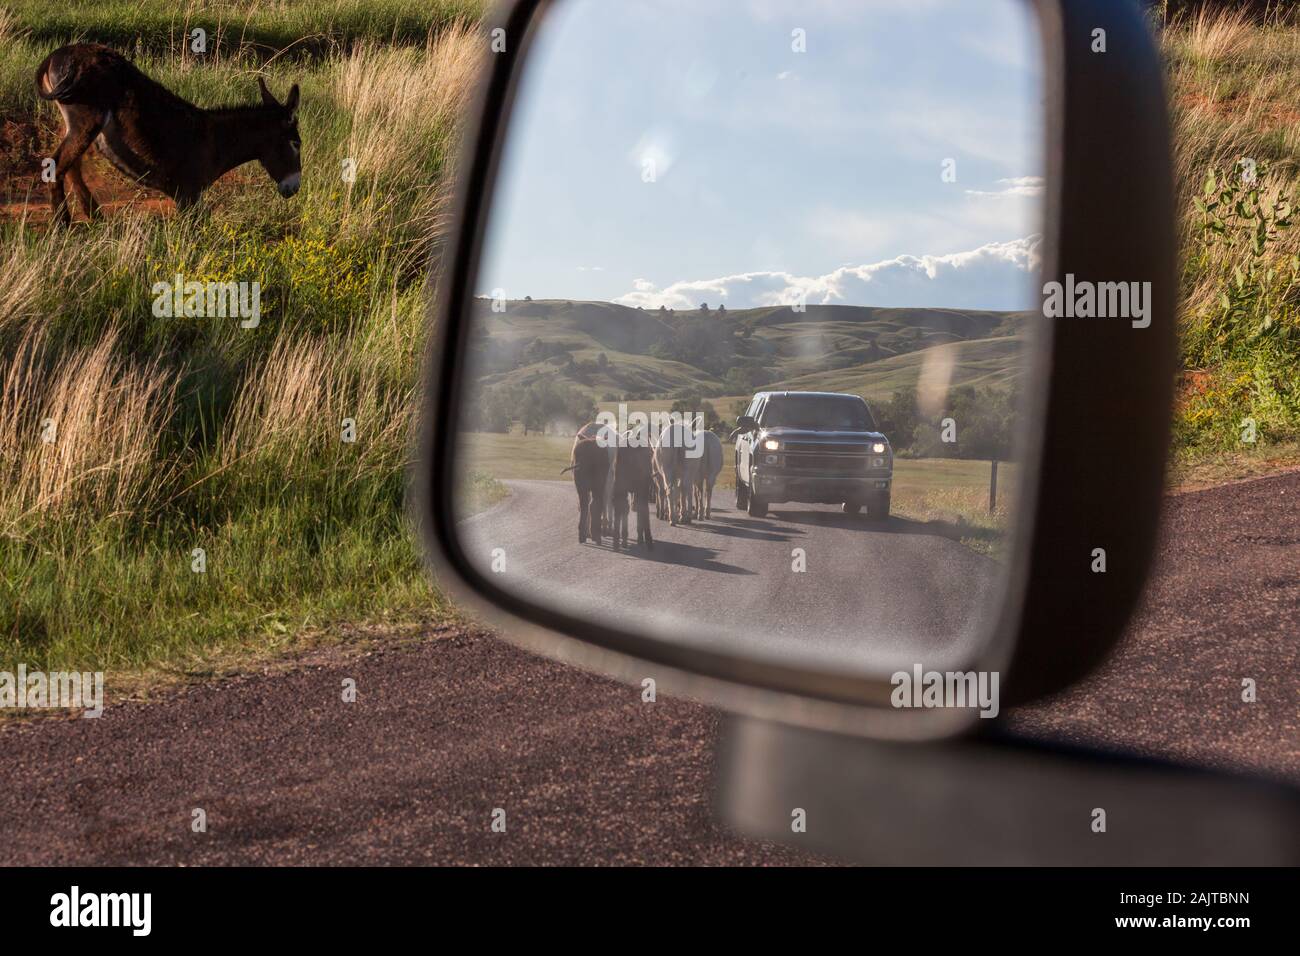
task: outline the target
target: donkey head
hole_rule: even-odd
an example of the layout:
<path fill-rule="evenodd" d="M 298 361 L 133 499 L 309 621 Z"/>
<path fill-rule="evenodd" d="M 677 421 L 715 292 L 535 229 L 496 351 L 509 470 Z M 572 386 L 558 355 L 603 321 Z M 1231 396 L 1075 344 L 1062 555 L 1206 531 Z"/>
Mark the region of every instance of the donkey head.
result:
<path fill-rule="evenodd" d="M 263 79 L 259 75 L 258 82 L 264 106 L 270 110 L 274 110 L 277 123 L 271 136 L 264 145 L 259 160 L 262 166 L 276 183 L 281 196 L 288 198 L 297 193 L 301 180 L 301 166 L 300 159 L 301 141 L 299 136 L 296 112 L 299 99 L 299 88 L 297 84 L 293 85 L 285 102 L 281 104 L 269 91 Z"/>

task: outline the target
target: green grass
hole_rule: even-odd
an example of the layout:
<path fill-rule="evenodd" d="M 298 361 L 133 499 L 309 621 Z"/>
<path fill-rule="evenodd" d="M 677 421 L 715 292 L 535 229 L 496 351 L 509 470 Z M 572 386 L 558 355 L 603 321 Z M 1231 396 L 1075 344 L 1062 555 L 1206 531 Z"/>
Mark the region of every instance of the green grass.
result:
<path fill-rule="evenodd" d="M 463 518 L 486 510 L 507 497 L 509 492 L 505 485 L 491 475 L 480 471 L 473 471 L 458 485 L 456 498 L 457 516 Z"/>
<path fill-rule="evenodd" d="M 303 188 L 293 201 L 282 201 L 256 166 L 236 171 L 208 191 L 206 211 L 184 216 L 123 209 L 101 222 L 53 232 L 38 223 L 0 222 L 0 634 L 0 670 L 14 665 L 116 672 L 185 666 L 234 650 L 263 648 L 334 623 L 454 614 L 430 581 L 406 520 L 403 500 L 425 327 L 426 273 L 458 118 L 483 51 L 482 37 L 451 22 L 477 3 L 283 3 L 255 8 L 241 46 L 225 42 L 204 61 L 179 56 L 168 42 L 173 6 L 146 2 L 83 4 L 68 12 L 30 2 L 0 5 L 0 111 L 51 141 L 54 113 L 30 95 L 31 71 L 51 46 L 74 34 L 135 49 L 142 68 L 201 105 L 255 100 L 254 69 L 282 96 L 293 81 L 302 86 Z M 262 325 L 249 331 L 230 319 L 155 318 L 151 284 L 178 273 L 188 280 L 258 281 L 262 290 Z M 324 32 L 331 41 L 273 56 L 287 38 Z M 6 179 L 31 173 L 6 152 L 0 166 Z M 193 5 L 231 21 L 237 5 Z M 357 159 L 357 182 L 342 182 L 342 159 Z M 196 547 L 207 554 L 204 574 L 190 568 Z M 56 440 L 42 442 L 42 422 L 57 423 Z M 355 441 L 344 440 L 343 420 L 354 421 Z M 358 42 L 393 37 L 396 47 Z"/>
<path fill-rule="evenodd" d="M 208 55 L 220 56 L 244 46 L 260 47 L 269 52 L 286 50 L 288 56 L 309 57 L 320 54 L 322 40 L 345 45 L 365 40 L 387 43 L 422 43 L 431 25 L 479 17 L 483 4 L 477 0 L 277 0 L 273 3 L 230 0 L 79 0 L 71 4 L 49 4 L 39 0 L 6 0 L 0 7 L 8 12 L 15 31 L 22 31 L 34 44 L 52 46 L 75 39 L 95 40 L 133 53 L 174 51 L 193 28 L 203 28 L 208 34 Z"/>
<path fill-rule="evenodd" d="M 1234 14 L 1204 14 L 1164 31 L 1174 122 L 1184 245 L 1182 284 L 1183 375 L 1175 424 L 1174 458 L 1184 466 L 1203 456 L 1220 460 L 1234 452 L 1247 456 L 1269 446 L 1282 446 L 1300 440 L 1300 238 L 1291 209 L 1300 196 L 1300 30 L 1293 17 L 1261 26 Z M 1244 182 L 1244 158 L 1254 163 L 1254 181 Z"/>

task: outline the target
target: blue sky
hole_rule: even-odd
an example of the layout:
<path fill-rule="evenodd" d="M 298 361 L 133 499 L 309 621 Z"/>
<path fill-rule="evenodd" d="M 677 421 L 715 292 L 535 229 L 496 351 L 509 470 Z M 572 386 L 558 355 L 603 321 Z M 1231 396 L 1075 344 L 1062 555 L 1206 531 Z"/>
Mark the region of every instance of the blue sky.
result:
<path fill-rule="evenodd" d="M 700 301 L 736 308 L 785 302 L 1004 309 L 1032 308 L 1042 205 L 1042 68 L 1036 24 L 1022 0 L 804 0 L 564 0 L 555 4 L 533 50 L 511 123 L 477 288 L 482 295 L 503 288 L 507 297 L 599 299 L 649 307 L 695 308 Z M 955 160 L 955 183 L 941 179 L 945 159 Z M 792 50 L 795 29 L 804 31 L 806 53 Z M 654 182 L 645 182 L 646 160 L 654 161 Z"/>

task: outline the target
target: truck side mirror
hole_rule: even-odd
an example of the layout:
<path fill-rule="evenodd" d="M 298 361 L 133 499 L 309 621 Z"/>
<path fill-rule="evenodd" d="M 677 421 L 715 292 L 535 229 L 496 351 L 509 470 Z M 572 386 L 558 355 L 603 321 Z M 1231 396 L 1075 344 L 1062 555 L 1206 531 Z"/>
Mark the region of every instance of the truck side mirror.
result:
<path fill-rule="evenodd" d="M 818 87 L 782 63 L 758 77 L 705 65 L 727 62 L 715 45 L 725 38 L 739 58 L 759 48 L 785 59 L 792 43 L 748 6 L 662 4 L 662 15 L 647 19 L 634 5 L 514 0 L 497 22 L 507 38 L 489 58 L 457 166 L 457 199 L 441 275 L 415 481 L 418 518 L 440 586 L 510 641 L 640 683 L 704 698 L 750 715 L 889 740 L 953 737 L 996 718 L 997 707 L 928 707 L 917 704 L 930 673 L 985 674 L 1002 708 L 1055 693 L 1089 673 L 1118 640 L 1139 596 L 1154 548 L 1175 384 L 1177 295 L 1173 171 L 1162 67 L 1138 5 L 1125 0 L 849 5 L 801 25 L 796 37 L 837 37 L 817 55 L 824 89 L 864 91 L 848 99 Z M 756 532 L 731 488 L 736 473 L 712 434 L 679 425 L 645 427 L 676 402 L 642 393 L 682 392 L 726 414 L 737 380 L 779 362 L 781 377 L 764 387 L 851 393 L 884 402 L 902 388 L 915 392 L 919 439 L 909 469 L 965 448 L 966 497 L 988 513 L 991 453 L 972 444 L 991 419 L 984 401 L 950 408 L 974 366 L 1016 383 L 1009 459 L 999 454 L 1000 525 L 972 549 L 959 522 L 907 522 L 900 514 L 874 525 L 846 499 L 865 450 L 789 438 L 789 452 L 816 458 L 818 478 L 826 483 L 812 517 L 794 507 L 774 509 L 780 530 Z M 807 229 L 772 209 L 772 177 L 795 176 L 825 193 L 827 217 L 844 202 L 871 212 L 887 204 L 908 235 L 916 213 L 932 207 L 937 223 L 997 196 L 998 208 L 1019 208 L 1007 230 L 978 236 L 978 248 L 945 245 L 932 270 L 902 240 L 873 264 L 790 237 Z M 609 505 L 614 455 L 629 438 L 650 444 L 645 482 L 669 478 L 644 539 L 618 557 L 628 518 Z M 710 140 L 702 131 L 761 114 L 764 122 L 730 131 L 765 144 L 741 162 L 734 149 L 687 150 Z M 719 592 L 766 593 L 762 635 L 734 623 Z M 949 124 L 922 117 L 974 116 L 967 132 L 992 138 L 986 155 L 964 150 Z M 835 132 L 812 146 L 772 130 L 817 121 Z M 881 189 L 865 195 L 859 177 L 842 178 L 857 159 L 878 166 Z M 693 491 L 693 463 L 707 463 L 713 508 Z M 702 63 L 699 74 L 662 84 L 666 63 Z M 679 584 L 639 588 L 638 560 Z M 647 242 L 637 233 L 651 214 L 673 241 Z M 761 471 L 788 454 L 781 438 L 753 467 Z M 707 198 L 745 216 L 696 215 Z M 816 603 L 792 596 L 821 575 Z M 666 455 L 665 435 L 687 445 L 683 456 Z M 726 317 L 700 300 L 726 295 Z M 722 336 L 727 323 L 744 323 L 747 336 Z M 910 192 L 901 197 L 893 172 L 905 170 Z M 787 156 L 772 156 L 773 142 L 798 144 Z M 887 436 L 899 452 L 914 428 Z M 686 132 L 658 127 L 666 114 Z"/>
<path fill-rule="evenodd" d="M 756 421 L 753 417 L 746 415 L 741 415 L 737 420 L 737 432 L 743 433 L 755 430 L 758 426 Z"/>

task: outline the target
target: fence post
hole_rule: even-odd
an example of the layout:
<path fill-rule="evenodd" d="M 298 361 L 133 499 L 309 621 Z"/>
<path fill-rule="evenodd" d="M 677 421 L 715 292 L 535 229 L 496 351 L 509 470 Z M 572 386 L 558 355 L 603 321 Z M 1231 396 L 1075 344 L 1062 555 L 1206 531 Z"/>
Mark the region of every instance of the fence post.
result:
<path fill-rule="evenodd" d="M 989 499 L 989 512 L 993 513 L 996 507 L 997 487 L 998 461 L 995 457 L 991 462 L 991 469 Z"/>

